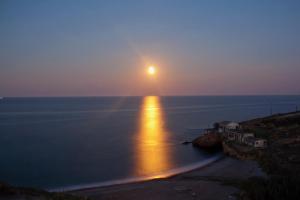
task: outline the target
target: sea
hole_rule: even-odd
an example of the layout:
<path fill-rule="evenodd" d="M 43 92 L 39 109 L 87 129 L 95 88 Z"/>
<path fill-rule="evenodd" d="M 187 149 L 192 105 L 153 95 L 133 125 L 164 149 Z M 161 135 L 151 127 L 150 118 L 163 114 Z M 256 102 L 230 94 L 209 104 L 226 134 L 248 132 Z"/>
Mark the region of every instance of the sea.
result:
<path fill-rule="evenodd" d="M 212 127 L 214 122 L 225 120 L 242 121 L 278 113 L 291 112 L 300 108 L 300 96 L 146 96 L 142 97 L 38 97 L 26 98 L 6 97 L 0 100 L 0 181 L 13 185 L 27 187 L 35 187 L 54 191 L 79 189 L 166 177 L 206 165 L 220 158 L 221 154 L 203 151 L 190 145 L 183 145 L 183 141 L 190 141 L 201 134 L 204 129 Z"/>

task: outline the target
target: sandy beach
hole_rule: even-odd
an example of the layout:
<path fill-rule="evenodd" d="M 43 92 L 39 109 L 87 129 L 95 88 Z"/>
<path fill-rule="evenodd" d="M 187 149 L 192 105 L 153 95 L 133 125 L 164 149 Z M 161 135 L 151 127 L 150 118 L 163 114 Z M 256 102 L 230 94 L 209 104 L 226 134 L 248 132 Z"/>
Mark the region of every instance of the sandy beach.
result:
<path fill-rule="evenodd" d="M 164 200 L 168 199 L 177 200 L 200 199 L 235 199 L 234 193 L 235 193 L 239 190 L 232 186 L 222 184 L 223 181 L 227 181 L 239 179 L 246 179 L 252 176 L 265 176 L 265 175 L 258 166 L 257 162 L 246 160 L 237 160 L 229 157 L 225 157 L 204 167 L 192 171 L 167 178 L 141 182 L 95 188 L 73 191 L 72 194 L 88 197 L 92 199 L 129 200 L 141 199 L 146 200 Z"/>

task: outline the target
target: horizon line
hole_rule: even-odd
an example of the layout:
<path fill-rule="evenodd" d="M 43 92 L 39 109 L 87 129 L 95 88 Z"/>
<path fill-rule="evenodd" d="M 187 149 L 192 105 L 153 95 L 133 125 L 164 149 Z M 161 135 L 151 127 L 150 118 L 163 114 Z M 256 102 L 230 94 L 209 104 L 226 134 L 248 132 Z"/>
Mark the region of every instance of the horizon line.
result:
<path fill-rule="evenodd" d="M 65 95 L 67 96 L 59 95 L 40 95 L 34 96 L 36 95 L 30 96 L 0 96 L 0 100 L 2 98 L 82 98 L 87 97 L 91 98 L 96 97 L 94 98 L 101 97 L 142 97 L 151 96 L 170 97 L 198 97 L 203 96 L 209 97 L 234 96 L 300 96 L 300 94 L 223 94 L 225 95 L 219 94 L 213 94 L 207 95 L 203 94 L 205 95 Z"/>

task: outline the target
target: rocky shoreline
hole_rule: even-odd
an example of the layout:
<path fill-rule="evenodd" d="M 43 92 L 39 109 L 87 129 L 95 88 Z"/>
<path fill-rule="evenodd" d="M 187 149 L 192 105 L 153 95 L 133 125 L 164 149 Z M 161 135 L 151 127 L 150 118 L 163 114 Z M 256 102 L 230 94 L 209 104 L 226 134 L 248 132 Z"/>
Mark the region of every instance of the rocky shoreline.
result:
<path fill-rule="evenodd" d="M 268 178 L 252 178 L 243 181 L 239 184 L 241 191 L 239 194 L 239 199 L 253 199 L 257 200 L 270 199 L 296 199 L 300 198 L 300 123 L 300 112 L 290 112 L 292 113 L 278 114 L 262 118 L 255 119 L 239 123 L 239 128 L 234 130 L 227 130 L 225 129 L 219 132 L 221 139 L 222 147 L 224 154 L 241 160 L 252 160 L 257 161 L 264 171 L 268 174 Z M 196 145 L 193 145 L 207 150 L 207 145 L 203 145 L 203 142 L 214 137 L 210 137 L 209 134 L 204 134 L 195 140 Z M 219 139 L 217 139 L 213 142 L 208 143 L 213 144 L 212 147 L 219 143 Z M 218 128 L 215 128 L 210 134 L 216 134 L 213 132 L 218 132 Z"/>

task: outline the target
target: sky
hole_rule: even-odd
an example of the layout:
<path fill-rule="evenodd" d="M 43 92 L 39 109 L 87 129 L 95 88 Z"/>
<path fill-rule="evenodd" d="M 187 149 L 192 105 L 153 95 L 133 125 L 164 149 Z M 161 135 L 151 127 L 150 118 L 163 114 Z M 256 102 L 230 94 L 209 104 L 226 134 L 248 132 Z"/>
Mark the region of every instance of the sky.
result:
<path fill-rule="evenodd" d="M 155 90 L 161 95 L 269 95 L 300 94 L 300 1 L 278 0 L 225 0 L 87 0 L 0 0 L 0 96 L 99 96 L 148 95 Z M 157 73 L 155 77 L 149 77 L 146 72 L 147 65 L 156 65 Z"/>

